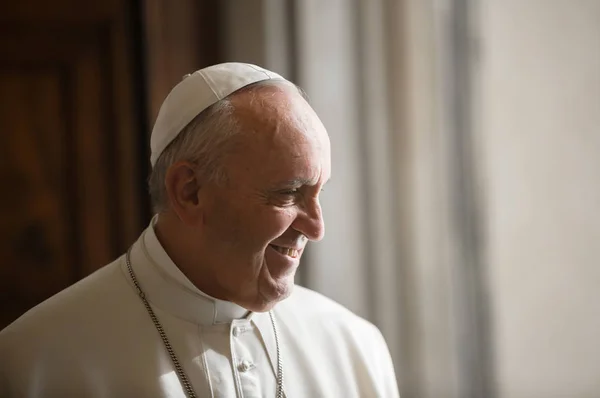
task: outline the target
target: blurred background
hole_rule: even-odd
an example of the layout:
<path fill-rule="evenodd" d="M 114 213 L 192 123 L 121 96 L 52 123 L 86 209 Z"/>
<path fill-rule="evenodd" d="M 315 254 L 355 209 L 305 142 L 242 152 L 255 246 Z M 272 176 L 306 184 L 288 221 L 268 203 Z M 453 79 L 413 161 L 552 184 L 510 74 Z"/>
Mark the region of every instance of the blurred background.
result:
<path fill-rule="evenodd" d="M 84 2 L 72 0 L 2 0 L 0 10 L 0 329 L 30 308 L 121 255 L 147 225 L 151 216 L 146 186 L 149 135 L 160 104 L 171 88 L 188 72 L 222 61 L 247 61 L 275 70 L 304 88 L 329 131 L 332 143 L 333 175 L 322 200 L 327 227 L 326 239 L 310 248 L 296 281 L 331 297 L 377 325 L 384 333 L 394 359 L 402 398 L 595 398 L 600 397 L 600 130 L 600 0 L 109 0 Z"/>

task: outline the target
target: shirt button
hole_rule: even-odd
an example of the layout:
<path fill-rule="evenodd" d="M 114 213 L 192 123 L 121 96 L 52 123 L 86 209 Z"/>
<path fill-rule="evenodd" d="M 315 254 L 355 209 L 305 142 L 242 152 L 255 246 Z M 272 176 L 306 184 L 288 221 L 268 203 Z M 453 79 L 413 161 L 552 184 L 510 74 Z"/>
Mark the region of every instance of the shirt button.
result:
<path fill-rule="evenodd" d="M 241 362 L 238 367 L 238 370 L 242 372 L 246 372 L 255 366 L 250 362 L 251 361 L 245 360 Z"/>
<path fill-rule="evenodd" d="M 233 333 L 234 337 L 238 337 L 241 333 L 242 332 L 240 327 L 234 327 L 233 329 Z"/>

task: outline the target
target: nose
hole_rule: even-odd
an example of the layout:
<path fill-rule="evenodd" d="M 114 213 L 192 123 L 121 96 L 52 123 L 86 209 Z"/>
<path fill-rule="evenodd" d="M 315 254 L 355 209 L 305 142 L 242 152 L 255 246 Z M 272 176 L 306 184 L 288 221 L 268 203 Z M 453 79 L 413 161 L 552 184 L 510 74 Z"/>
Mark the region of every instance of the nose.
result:
<path fill-rule="evenodd" d="M 318 199 L 314 198 L 301 209 L 300 209 L 298 214 L 292 225 L 293 228 L 307 237 L 310 241 L 318 241 L 323 238 L 325 230 L 321 207 Z"/>

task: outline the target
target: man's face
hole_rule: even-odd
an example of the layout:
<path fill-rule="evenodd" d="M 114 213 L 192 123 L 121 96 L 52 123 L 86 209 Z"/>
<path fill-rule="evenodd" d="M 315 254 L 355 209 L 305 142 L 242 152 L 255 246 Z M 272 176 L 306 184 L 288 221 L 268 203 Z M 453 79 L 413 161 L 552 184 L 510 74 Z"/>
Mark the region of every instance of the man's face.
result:
<path fill-rule="evenodd" d="M 236 114 L 244 131 L 234 138 L 233 148 L 223 160 L 228 182 L 219 185 L 211 184 L 204 189 L 207 205 L 203 217 L 202 238 L 206 262 L 226 299 L 255 311 L 267 311 L 277 302 L 289 296 L 293 288 L 295 273 L 308 240 L 318 241 L 323 237 L 324 227 L 318 195 L 330 176 L 330 143 L 325 129 L 314 112 L 299 94 L 279 88 L 262 87 L 252 102 L 245 92 L 232 99 Z"/>

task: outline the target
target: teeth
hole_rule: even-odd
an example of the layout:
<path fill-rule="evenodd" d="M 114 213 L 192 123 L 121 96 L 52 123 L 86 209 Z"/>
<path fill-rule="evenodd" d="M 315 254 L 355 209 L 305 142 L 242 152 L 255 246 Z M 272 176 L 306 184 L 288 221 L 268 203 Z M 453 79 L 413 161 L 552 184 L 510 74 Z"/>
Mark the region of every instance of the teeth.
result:
<path fill-rule="evenodd" d="M 293 258 L 297 258 L 299 254 L 298 250 L 290 248 L 286 248 L 277 246 L 273 246 L 277 251 L 285 255 L 289 256 Z"/>

